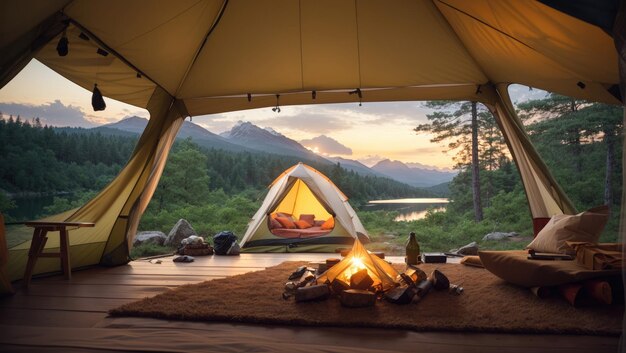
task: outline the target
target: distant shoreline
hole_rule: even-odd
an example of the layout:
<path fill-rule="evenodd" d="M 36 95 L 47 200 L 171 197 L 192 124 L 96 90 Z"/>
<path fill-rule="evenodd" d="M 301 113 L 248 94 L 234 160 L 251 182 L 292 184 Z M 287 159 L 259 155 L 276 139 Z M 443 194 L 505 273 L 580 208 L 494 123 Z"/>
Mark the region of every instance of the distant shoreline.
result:
<path fill-rule="evenodd" d="M 369 204 L 441 204 L 445 204 L 449 203 L 449 198 L 406 198 L 404 199 L 400 199 L 378 200 L 372 200 L 367 203 Z"/>

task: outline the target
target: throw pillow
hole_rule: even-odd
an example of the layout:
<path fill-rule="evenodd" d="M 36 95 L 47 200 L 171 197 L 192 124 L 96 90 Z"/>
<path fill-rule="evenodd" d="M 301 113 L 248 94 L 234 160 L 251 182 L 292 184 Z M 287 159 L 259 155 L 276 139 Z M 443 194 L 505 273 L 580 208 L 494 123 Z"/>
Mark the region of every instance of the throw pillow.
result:
<path fill-rule="evenodd" d="M 298 217 L 300 221 L 304 221 L 308 223 L 312 226 L 315 224 L 315 215 L 313 214 L 302 214 Z"/>
<path fill-rule="evenodd" d="M 313 227 L 307 222 L 303 220 L 297 220 L 299 221 L 295 221 L 294 223 L 298 229 L 305 229 Z"/>
<path fill-rule="evenodd" d="M 295 229 L 296 227 L 292 220 L 290 218 L 282 217 L 277 217 L 276 220 L 280 223 L 283 228 L 291 229 Z"/>
<path fill-rule="evenodd" d="M 270 218 L 269 221 L 269 229 L 272 229 L 281 228 L 282 226 L 280 222 L 273 218 Z"/>
<path fill-rule="evenodd" d="M 600 206 L 580 213 L 575 215 L 557 215 L 553 216 L 543 229 L 538 233 L 536 237 L 527 247 L 537 252 L 560 253 L 573 255 L 576 251 L 565 242 L 582 242 L 597 243 L 600 236 L 609 218 L 608 206 Z"/>
<path fill-rule="evenodd" d="M 329 218 L 322 224 L 321 229 L 324 230 L 330 230 L 334 228 L 334 219 L 332 216 Z"/>
<path fill-rule="evenodd" d="M 277 212 L 277 216 L 280 217 L 288 218 L 289 219 L 293 221 L 294 221 L 293 215 L 289 213 L 279 212 Z"/>

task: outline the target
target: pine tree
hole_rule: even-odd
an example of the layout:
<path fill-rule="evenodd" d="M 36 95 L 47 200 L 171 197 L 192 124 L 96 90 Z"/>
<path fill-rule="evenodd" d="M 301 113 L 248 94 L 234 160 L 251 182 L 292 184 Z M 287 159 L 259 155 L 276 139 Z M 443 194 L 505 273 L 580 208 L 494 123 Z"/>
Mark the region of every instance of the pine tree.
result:
<path fill-rule="evenodd" d="M 479 222 L 483 218 L 481 194 L 480 165 L 485 163 L 492 168 L 497 166 L 504 153 L 504 143 L 495 131 L 495 121 L 491 115 L 484 106 L 478 106 L 476 102 L 431 101 L 425 103 L 425 107 L 434 111 L 426 116 L 430 122 L 426 124 L 419 125 L 413 130 L 418 133 L 425 132 L 435 134 L 431 141 L 435 143 L 448 142 L 446 152 L 456 152 L 454 159 L 457 164 L 455 168 L 461 170 L 470 169 L 472 178 L 471 184 L 474 214 L 474 219 Z"/>

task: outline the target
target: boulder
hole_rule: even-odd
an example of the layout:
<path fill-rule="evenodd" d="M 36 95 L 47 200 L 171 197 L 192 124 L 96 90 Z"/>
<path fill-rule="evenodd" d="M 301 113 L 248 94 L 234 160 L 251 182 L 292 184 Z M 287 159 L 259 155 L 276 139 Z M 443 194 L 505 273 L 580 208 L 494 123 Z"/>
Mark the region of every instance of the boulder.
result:
<path fill-rule="evenodd" d="M 164 243 L 165 246 L 176 247 L 180 246 L 182 240 L 188 237 L 193 235 L 197 235 L 191 224 L 184 219 L 180 219 L 174 226 L 170 231 Z"/>
<path fill-rule="evenodd" d="M 138 232 L 133 242 L 133 246 L 136 246 L 144 244 L 155 244 L 161 246 L 163 245 L 167 237 L 163 232 L 157 231 L 145 231 L 141 232 Z"/>
<path fill-rule="evenodd" d="M 450 251 L 451 253 L 455 253 L 461 255 L 476 255 L 478 254 L 478 250 L 479 248 L 476 242 L 472 242 L 466 245 L 465 245 L 458 249 L 451 249 Z"/>
<path fill-rule="evenodd" d="M 482 240 L 484 241 L 495 240 L 500 240 L 512 237 L 518 236 L 519 234 L 515 232 L 508 232 L 510 233 L 504 232 L 493 232 L 484 236 Z"/>

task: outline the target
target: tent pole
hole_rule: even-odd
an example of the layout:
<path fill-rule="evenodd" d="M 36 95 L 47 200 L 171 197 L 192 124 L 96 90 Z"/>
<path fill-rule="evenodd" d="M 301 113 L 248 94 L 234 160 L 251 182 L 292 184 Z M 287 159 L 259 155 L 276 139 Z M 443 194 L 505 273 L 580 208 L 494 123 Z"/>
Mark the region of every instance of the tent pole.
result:
<path fill-rule="evenodd" d="M 622 0 L 613 26 L 613 38 L 618 57 L 618 64 L 620 84 L 620 90 L 622 105 L 624 109 L 623 116 L 623 126 L 626 126 L 626 1 Z M 619 236 L 618 241 L 622 242 L 622 256 L 626 258 L 626 190 L 623 186 L 626 181 L 626 163 L 624 163 L 626 154 L 626 145 L 622 143 L 622 194 L 620 208 Z M 622 321 L 622 333 L 620 337 L 619 348 L 620 353 L 626 351 L 626 312 Z M 626 273 L 622 270 L 622 281 L 625 292 L 626 290 Z M 622 135 L 625 135 L 623 128 Z"/>
<path fill-rule="evenodd" d="M 535 236 L 551 215 L 562 213 L 569 214 L 576 214 L 576 209 L 560 187 L 539 155 L 536 151 L 524 129 L 523 125 L 515 113 L 513 106 L 506 91 L 507 86 L 502 84 L 497 87 L 489 86 L 484 89 L 490 90 L 494 97 L 494 102 L 488 106 L 495 118 L 505 139 L 507 145 L 520 174 L 533 220 L 533 225 Z"/>

